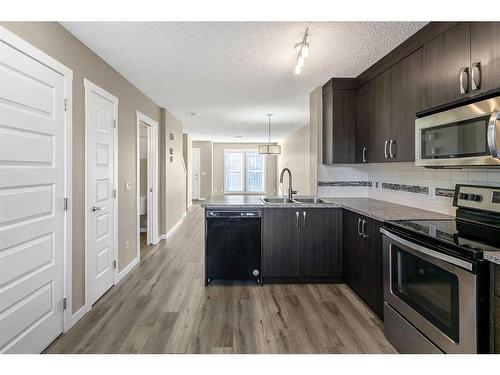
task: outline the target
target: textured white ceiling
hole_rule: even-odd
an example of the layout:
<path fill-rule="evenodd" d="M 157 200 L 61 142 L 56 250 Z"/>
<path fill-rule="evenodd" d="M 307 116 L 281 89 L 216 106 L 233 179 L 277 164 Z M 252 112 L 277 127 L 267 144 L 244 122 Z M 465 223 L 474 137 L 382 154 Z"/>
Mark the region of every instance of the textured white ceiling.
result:
<path fill-rule="evenodd" d="M 65 22 L 62 25 L 158 104 L 166 108 L 182 121 L 186 132 L 192 133 L 193 139 L 237 141 L 261 141 L 267 138 L 267 113 L 273 112 L 273 140 L 278 140 L 308 123 L 309 92 L 332 77 L 355 77 L 426 24 L 421 22 Z M 305 28 L 309 27 L 310 54 L 306 61 L 301 75 L 294 75 L 296 52 L 293 45 L 301 41 Z M 241 135 L 244 139 L 234 139 Z"/>

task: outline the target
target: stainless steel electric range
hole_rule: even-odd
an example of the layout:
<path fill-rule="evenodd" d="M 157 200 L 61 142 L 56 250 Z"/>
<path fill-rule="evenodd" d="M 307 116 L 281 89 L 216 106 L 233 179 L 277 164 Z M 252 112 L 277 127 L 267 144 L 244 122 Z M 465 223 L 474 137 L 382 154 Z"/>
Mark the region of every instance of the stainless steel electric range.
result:
<path fill-rule="evenodd" d="M 452 220 L 387 221 L 381 230 L 383 235 L 384 265 L 384 323 L 386 336 L 400 353 L 483 353 L 489 351 L 489 263 L 483 259 L 484 251 L 500 251 L 500 187 L 457 185 L 454 194 L 454 205 L 457 209 L 456 218 Z"/>

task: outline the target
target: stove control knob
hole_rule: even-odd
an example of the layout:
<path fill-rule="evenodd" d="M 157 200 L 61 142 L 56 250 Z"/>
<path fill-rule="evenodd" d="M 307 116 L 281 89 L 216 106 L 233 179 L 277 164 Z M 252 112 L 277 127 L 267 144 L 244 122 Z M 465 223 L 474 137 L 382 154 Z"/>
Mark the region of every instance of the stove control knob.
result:
<path fill-rule="evenodd" d="M 482 196 L 481 195 L 471 194 L 470 194 L 468 198 L 470 202 L 471 201 L 475 201 L 478 202 L 482 200 Z"/>
<path fill-rule="evenodd" d="M 469 197 L 469 195 L 465 193 L 459 193 L 459 199 L 467 200 Z"/>

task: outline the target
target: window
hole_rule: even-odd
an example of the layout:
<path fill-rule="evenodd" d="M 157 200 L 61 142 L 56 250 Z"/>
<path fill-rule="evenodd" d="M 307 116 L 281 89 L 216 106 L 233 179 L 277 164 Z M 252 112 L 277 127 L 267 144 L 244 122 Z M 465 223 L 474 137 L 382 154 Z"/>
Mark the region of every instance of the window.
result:
<path fill-rule="evenodd" d="M 254 149 L 241 150 L 233 149 L 226 149 L 224 152 L 224 191 L 227 193 L 264 193 L 265 189 L 265 160 L 263 155 L 258 154 L 258 151 Z"/>

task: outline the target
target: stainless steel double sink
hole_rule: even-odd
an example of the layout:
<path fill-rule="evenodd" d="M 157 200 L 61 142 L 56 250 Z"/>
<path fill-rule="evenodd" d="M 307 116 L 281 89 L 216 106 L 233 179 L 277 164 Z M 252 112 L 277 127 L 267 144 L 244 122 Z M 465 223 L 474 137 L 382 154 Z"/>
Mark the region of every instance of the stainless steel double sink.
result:
<path fill-rule="evenodd" d="M 291 199 L 284 197 L 274 197 L 270 198 L 263 198 L 261 199 L 263 203 L 270 204 L 282 204 L 287 205 L 287 204 L 291 205 L 298 204 L 318 204 L 329 203 L 324 200 L 320 198 L 314 197 L 299 197 Z"/>

